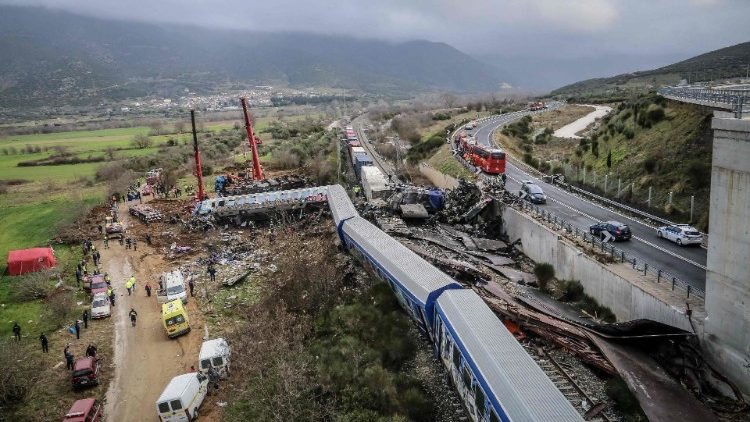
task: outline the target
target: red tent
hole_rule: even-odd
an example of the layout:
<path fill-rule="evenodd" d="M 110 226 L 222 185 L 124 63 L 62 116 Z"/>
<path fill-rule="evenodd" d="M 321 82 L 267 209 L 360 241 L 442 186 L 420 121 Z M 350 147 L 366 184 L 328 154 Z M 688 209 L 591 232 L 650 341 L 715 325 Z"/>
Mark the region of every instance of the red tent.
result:
<path fill-rule="evenodd" d="M 56 262 L 52 248 L 32 248 L 29 249 L 10 251 L 8 255 L 8 273 L 13 276 L 37 271 L 55 266 Z"/>

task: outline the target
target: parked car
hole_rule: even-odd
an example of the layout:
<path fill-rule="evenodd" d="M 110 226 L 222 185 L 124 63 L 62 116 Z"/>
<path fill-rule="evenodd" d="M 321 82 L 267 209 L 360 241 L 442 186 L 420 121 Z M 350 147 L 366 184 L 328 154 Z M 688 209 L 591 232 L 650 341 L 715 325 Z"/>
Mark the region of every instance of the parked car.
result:
<path fill-rule="evenodd" d="M 229 377 L 229 371 L 231 351 L 224 337 L 215 339 L 204 341 L 199 352 L 199 371 L 202 373 L 207 374 L 210 368 L 212 368 L 223 378 Z"/>
<path fill-rule="evenodd" d="M 541 188 L 536 184 L 532 181 L 524 181 L 521 185 L 521 189 L 518 195 L 529 201 L 536 204 L 546 204 L 546 196 Z"/>
<path fill-rule="evenodd" d="M 605 222 L 601 222 L 590 226 L 590 232 L 592 235 L 599 236 L 603 239 L 607 237 L 606 233 L 610 234 L 614 240 L 629 240 L 632 235 L 630 228 L 625 224 L 615 221 L 609 221 Z"/>
<path fill-rule="evenodd" d="M 91 386 L 95 386 L 99 384 L 99 375 L 100 369 L 99 360 L 96 358 L 88 356 L 89 357 L 80 358 L 75 361 L 72 377 L 72 384 L 73 388 L 82 388 Z"/>
<path fill-rule="evenodd" d="M 657 236 L 674 242 L 681 246 L 693 244 L 701 244 L 703 241 L 703 234 L 693 227 L 688 224 L 678 224 L 674 225 L 664 226 L 657 228 Z"/>
<path fill-rule="evenodd" d="M 108 298 L 106 292 L 99 292 L 94 295 L 92 301 L 90 314 L 92 319 L 111 317 L 111 306 Z"/>
<path fill-rule="evenodd" d="M 103 276 L 100 278 L 92 279 L 90 287 L 90 293 L 93 299 L 96 294 L 101 293 L 107 293 L 108 286 Z"/>
<path fill-rule="evenodd" d="M 92 283 L 96 283 L 103 282 L 104 280 L 104 276 L 100 274 L 96 274 L 98 275 L 87 275 L 83 277 L 83 287 L 86 291 L 90 291 L 92 287 Z"/>
<path fill-rule="evenodd" d="M 99 422 L 103 421 L 101 405 L 95 398 L 84 398 L 76 401 L 65 415 L 62 422 Z"/>
<path fill-rule="evenodd" d="M 198 410 L 206 396 L 208 388 L 208 380 L 206 376 L 202 374 L 193 372 L 174 377 L 165 388 L 156 402 L 156 407 L 157 415 L 162 422 L 188 422 L 193 420 L 198 417 Z"/>

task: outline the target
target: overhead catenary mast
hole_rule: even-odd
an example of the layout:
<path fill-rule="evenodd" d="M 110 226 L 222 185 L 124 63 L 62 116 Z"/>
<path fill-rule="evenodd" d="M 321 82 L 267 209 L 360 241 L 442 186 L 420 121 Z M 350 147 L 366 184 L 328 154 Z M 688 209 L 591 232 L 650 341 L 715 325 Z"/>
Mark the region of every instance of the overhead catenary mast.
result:
<path fill-rule="evenodd" d="M 249 115 L 246 97 L 240 97 L 244 115 L 245 126 L 251 151 L 252 159 L 253 173 L 252 171 L 253 180 L 264 180 L 262 168 L 260 164 L 257 146 L 260 142 L 255 136 Z"/>

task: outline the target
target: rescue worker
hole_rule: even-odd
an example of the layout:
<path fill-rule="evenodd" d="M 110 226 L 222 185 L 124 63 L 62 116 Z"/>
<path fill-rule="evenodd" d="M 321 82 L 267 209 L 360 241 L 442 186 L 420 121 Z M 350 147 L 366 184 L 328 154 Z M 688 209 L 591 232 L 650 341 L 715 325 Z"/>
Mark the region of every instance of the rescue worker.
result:
<path fill-rule="evenodd" d="M 146 293 L 149 298 L 151 295 L 151 287 L 149 283 L 146 283 L 145 288 Z"/>
<path fill-rule="evenodd" d="M 80 263 L 77 268 L 75 273 L 77 285 L 77 287 L 80 287 L 80 283 L 82 278 L 82 273 Z"/>
<path fill-rule="evenodd" d="M 210 280 L 213 282 L 217 281 L 216 280 L 216 271 L 215 267 L 211 264 L 209 264 L 208 268 L 208 272 L 210 276 Z"/>
<path fill-rule="evenodd" d="M 125 284 L 125 286 L 127 290 L 129 296 L 131 295 L 132 291 L 132 289 L 133 285 L 130 279 L 128 279 Z"/>
<path fill-rule="evenodd" d="M 42 333 L 39 338 L 41 343 L 43 353 L 48 353 L 48 340 L 44 333 Z"/>
<path fill-rule="evenodd" d="M 69 347 L 70 349 L 70 344 L 69 344 L 65 347 L 64 352 L 64 354 L 66 362 L 67 369 L 69 370 L 73 370 L 74 368 L 74 355 L 70 352 Z"/>
<path fill-rule="evenodd" d="M 113 308 L 115 305 L 115 296 L 114 292 L 110 289 L 110 293 L 109 296 L 110 302 Z"/>
<path fill-rule="evenodd" d="M 82 320 L 84 324 L 84 328 L 88 328 L 89 315 L 88 310 L 84 310 L 82 316 Z"/>
<path fill-rule="evenodd" d="M 105 235 L 103 238 L 103 242 L 104 246 L 105 249 L 109 249 L 108 242 L 108 236 Z"/>
<path fill-rule="evenodd" d="M 129 313 L 129 315 L 132 326 L 135 327 L 136 325 L 137 313 L 132 307 Z"/>
<path fill-rule="evenodd" d="M 111 286 L 111 282 L 112 280 L 111 276 L 107 273 L 105 273 L 104 278 L 104 279 L 108 286 Z"/>
<path fill-rule="evenodd" d="M 14 322 L 12 329 L 13 334 L 16 341 L 20 341 L 21 337 L 21 328 L 18 322 Z"/>
<path fill-rule="evenodd" d="M 135 238 L 133 239 L 132 240 L 132 246 L 134 251 L 137 251 L 137 243 Z"/>
<path fill-rule="evenodd" d="M 129 280 L 131 283 L 131 287 L 133 291 L 134 293 L 136 289 L 136 279 L 133 274 L 132 276 L 131 274 L 131 278 Z"/>

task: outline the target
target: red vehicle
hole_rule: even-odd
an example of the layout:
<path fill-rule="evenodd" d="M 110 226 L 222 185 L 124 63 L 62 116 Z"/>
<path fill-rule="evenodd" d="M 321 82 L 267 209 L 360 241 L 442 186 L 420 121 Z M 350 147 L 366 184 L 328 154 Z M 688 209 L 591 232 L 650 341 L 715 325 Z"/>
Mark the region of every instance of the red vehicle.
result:
<path fill-rule="evenodd" d="M 100 403 L 95 398 L 84 398 L 86 399 L 77 400 L 66 414 L 64 417 L 63 422 L 102 422 L 102 412 Z"/>
<path fill-rule="evenodd" d="M 75 362 L 72 377 L 72 384 L 73 388 L 82 388 L 91 386 L 95 386 L 99 384 L 99 377 L 100 367 L 98 359 L 90 356 L 78 359 Z"/>
<path fill-rule="evenodd" d="M 103 276 L 97 275 L 91 280 L 90 289 L 91 298 L 98 293 L 107 293 L 108 286 Z"/>
<path fill-rule="evenodd" d="M 505 153 L 499 149 L 493 149 L 479 145 L 472 139 L 468 138 L 464 135 L 460 135 L 456 141 L 456 147 L 466 161 L 488 174 L 501 174 L 505 172 L 506 160 Z"/>
<path fill-rule="evenodd" d="M 86 291 L 91 291 L 92 287 L 92 285 L 95 285 L 101 282 L 105 282 L 104 277 L 103 275 L 99 274 L 95 275 L 87 275 L 83 277 L 83 286 Z"/>

